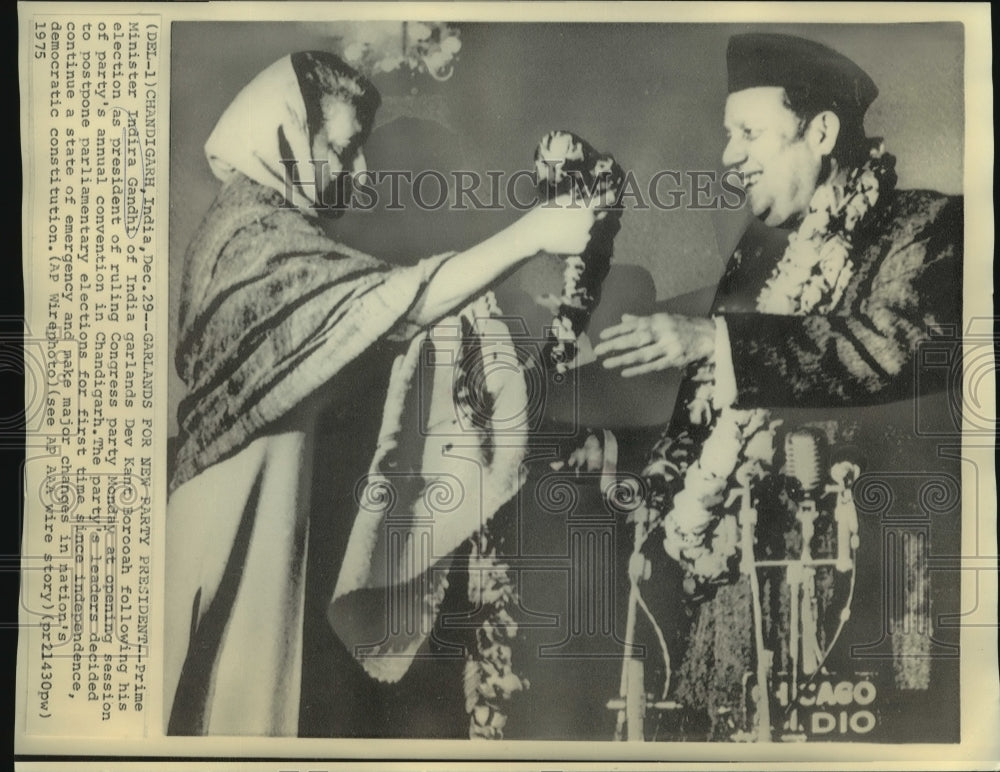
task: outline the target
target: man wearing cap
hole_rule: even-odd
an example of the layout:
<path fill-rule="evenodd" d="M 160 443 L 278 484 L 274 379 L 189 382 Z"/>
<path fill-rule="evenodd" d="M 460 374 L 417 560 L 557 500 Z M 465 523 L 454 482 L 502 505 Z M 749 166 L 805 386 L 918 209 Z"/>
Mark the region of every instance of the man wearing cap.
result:
<path fill-rule="evenodd" d="M 894 158 L 864 132 L 863 117 L 879 90 L 859 65 L 823 45 L 787 35 L 752 33 L 732 37 L 727 52 L 729 88 L 723 121 L 729 138 L 722 161 L 741 174 L 749 207 L 766 228 L 751 227 L 737 246 L 718 286 L 709 319 L 661 313 L 646 317 L 629 316 L 602 333 L 596 356 L 626 377 L 657 370 L 687 368 L 673 416 L 644 473 L 651 525 L 662 527 L 664 552 L 684 570 L 684 589 L 699 605 L 673 692 L 705 722 L 696 728 L 714 738 L 733 737 L 763 715 L 748 708 L 746 673 L 768 679 L 773 701 L 779 673 L 796 670 L 799 685 L 826 669 L 878 671 L 882 683 L 915 696 L 899 703 L 915 706 L 925 693 L 946 711 L 958 692 L 935 691 L 957 652 L 932 626 L 927 611 L 927 571 L 922 559 L 904 556 L 901 585 L 887 588 L 883 550 L 884 517 L 926 511 L 924 499 L 899 480 L 915 477 L 957 487 L 958 465 L 939 459 L 935 442 L 918 438 L 913 425 L 916 387 L 921 411 L 945 402 L 929 394 L 917 351 L 941 331 L 956 332 L 961 322 L 962 198 L 895 187 Z M 754 559 L 785 560 L 850 553 L 856 565 L 818 568 L 801 580 L 750 567 L 741 542 L 747 507 L 756 507 Z M 859 526 L 842 529 L 852 511 L 849 492 L 860 472 L 887 488 L 891 506 L 861 517 Z M 937 554 L 958 553 L 958 495 L 949 512 L 917 529 Z M 873 739 L 901 729 L 904 719 L 880 718 L 870 726 L 866 719 L 853 728 Z M 785 710 L 769 718 L 775 733 L 810 731 Z M 936 617 L 947 602 L 953 577 L 932 575 Z M 805 499 L 820 515 L 806 527 L 801 516 Z M 850 607 L 851 620 L 841 623 L 836 598 Z M 754 641 L 754 614 L 764 617 L 762 634 Z M 890 604 L 890 590 L 905 600 Z"/>

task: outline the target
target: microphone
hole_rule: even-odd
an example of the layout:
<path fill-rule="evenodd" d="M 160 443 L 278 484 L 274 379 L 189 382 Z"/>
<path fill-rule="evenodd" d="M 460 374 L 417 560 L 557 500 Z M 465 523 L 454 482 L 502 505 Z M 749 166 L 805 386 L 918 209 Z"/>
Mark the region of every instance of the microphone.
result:
<path fill-rule="evenodd" d="M 822 493 L 822 489 L 818 491 L 824 476 L 821 470 L 821 454 L 820 437 L 808 428 L 787 433 L 785 440 L 785 474 L 800 484 L 803 496 L 798 502 L 796 517 L 800 524 L 802 543 L 799 561 L 790 563 L 786 569 L 786 579 L 793 595 L 790 607 L 789 642 L 792 676 L 792 695 L 798 696 L 798 677 L 800 660 L 804 674 L 812 674 L 819 666 L 818 624 L 811 603 L 813 592 L 812 542 L 817 514 L 816 500 Z"/>
<path fill-rule="evenodd" d="M 785 474 L 799 482 L 804 493 L 809 494 L 816 490 L 822 481 L 820 440 L 815 433 L 806 429 L 801 429 L 789 433 L 785 439 Z"/>

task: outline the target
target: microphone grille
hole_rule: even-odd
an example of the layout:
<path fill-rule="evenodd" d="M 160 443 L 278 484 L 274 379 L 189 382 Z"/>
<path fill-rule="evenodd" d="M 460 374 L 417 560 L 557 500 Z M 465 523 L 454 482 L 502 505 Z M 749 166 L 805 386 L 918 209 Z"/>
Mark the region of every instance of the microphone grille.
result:
<path fill-rule="evenodd" d="M 808 492 L 813 490 L 819 486 L 822 480 L 819 440 L 815 434 L 808 430 L 796 430 L 786 435 L 785 444 L 785 455 L 786 459 L 785 470 L 787 476 L 797 479 L 804 491 Z"/>

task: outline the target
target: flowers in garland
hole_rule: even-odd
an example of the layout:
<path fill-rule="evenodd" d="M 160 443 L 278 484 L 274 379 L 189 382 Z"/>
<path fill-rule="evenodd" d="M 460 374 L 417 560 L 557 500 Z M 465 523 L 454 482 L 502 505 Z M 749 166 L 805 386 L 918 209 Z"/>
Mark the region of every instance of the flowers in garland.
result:
<path fill-rule="evenodd" d="M 714 366 L 711 360 L 696 367 L 691 379 L 695 385 L 687 406 L 691 425 L 711 428 L 699 455 L 691 439 L 682 435 L 675 448 L 665 447 L 644 472 L 654 493 L 647 506 L 663 514 L 664 550 L 687 569 L 690 589 L 700 582 L 716 582 L 729 574 L 740 545 L 736 504 L 729 496 L 734 487 L 748 489 L 772 471 L 775 433 L 781 422 L 771 420 L 769 411 L 763 409 L 739 410 L 729 407 L 717 411 L 714 403 Z M 894 160 L 880 143 L 871 150 L 869 161 L 860 168 L 841 172 L 815 190 L 806 214 L 758 298 L 757 309 L 760 313 L 792 315 L 829 312 L 839 304 L 854 272 L 851 257 L 854 234 L 878 201 L 881 189 L 895 182 Z"/>
<path fill-rule="evenodd" d="M 599 301 L 601 285 L 608 274 L 613 253 L 613 240 L 620 227 L 621 208 L 613 207 L 600 213 L 591 231 L 590 241 L 581 255 L 564 255 L 563 288 L 554 315 L 546 347 L 546 357 L 558 373 L 566 372 L 577 353 L 576 341 L 587 325 L 592 311 Z M 581 137 L 566 131 L 552 131 L 543 137 L 536 149 L 534 159 L 538 197 L 543 202 L 553 201 L 557 196 L 571 192 L 585 200 L 590 196 L 620 190 L 625 173 L 611 155 L 599 152 Z"/>
<path fill-rule="evenodd" d="M 774 453 L 774 435 L 780 421 L 770 421 L 767 410 L 740 410 L 726 409 L 720 414 L 712 432 L 704 443 L 700 457 L 684 470 L 683 487 L 673 498 L 672 507 L 663 519 L 665 551 L 698 578 L 713 580 L 728 574 L 731 560 L 737 553 L 739 535 L 735 513 L 727 513 L 727 493 L 734 481 L 742 487 L 748 486 L 765 475 L 770 469 Z"/>
<path fill-rule="evenodd" d="M 882 162 L 885 152 L 882 144 L 872 149 L 869 163 L 818 187 L 798 230 L 790 236 L 785 252 L 758 298 L 758 309 L 765 313 L 792 315 L 827 312 L 838 305 L 853 273 L 850 256 L 854 231 L 865 216 L 877 203 L 883 178 L 893 174 L 893 164 Z"/>
<path fill-rule="evenodd" d="M 711 422 L 712 414 L 712 397 L 714 390 L 714 362 L 706 362 L 697 368 L 691 379 L 697 384 L 693 395 L 688 404 L 689 419 L 692 424 L 699 425 L 706 425 Z"/>
<path fill-rule="evenodd" d="M 461 37 L 458 29 L 446 23 L 413 21 L 393 22 L 350 22 L 340 39 L 344 59 L 359 70 L 369 75 L 391 72 L 404 67 L 413 72 L 426 72 L 436 80 L 447 80 L 453 73 L 455 60 L 461 48 Z"/>
<path fill-rule="evenodd" d="M 486 611 L 487 617 L 476 630 L 475 646 L 467 657 L 463 679 L 466 711 L 470 716 L 469 734 L 472 739 L 502 739 L 507 719 L 503 705 L 514 693 L 529 688 L 529 682 L 515 673 L 512 664 L 512 650 L 509 641 L 517 635 L 517 624 L 509 610 L 517 605 L 517 595 L 510 578 L 507 565 L 499 561 L 494 540 L 490 535 L 487 527 L 473 537 L 468 572 L 469 576 L 468 597 L 475 606 Z"/>

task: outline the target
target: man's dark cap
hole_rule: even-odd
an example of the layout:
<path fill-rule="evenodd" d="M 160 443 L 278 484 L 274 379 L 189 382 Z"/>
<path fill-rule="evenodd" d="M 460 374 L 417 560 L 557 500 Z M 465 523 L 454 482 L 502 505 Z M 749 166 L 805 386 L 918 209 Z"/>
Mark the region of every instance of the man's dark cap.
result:
<path fill-rule="evenodd" d="M 863 114 L 878 95 L 878 88 L 867 73 L 845 56 L 817 42 L 793 36 L 770 33 L 749 33 L 732 36 L 727 51 L 728 81 L 728 93 L 756 87 L 806 88 L 814 96 L 828 99 L 832 108 Z"/>

